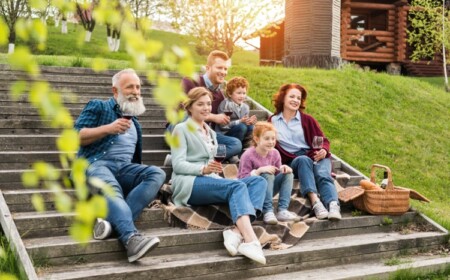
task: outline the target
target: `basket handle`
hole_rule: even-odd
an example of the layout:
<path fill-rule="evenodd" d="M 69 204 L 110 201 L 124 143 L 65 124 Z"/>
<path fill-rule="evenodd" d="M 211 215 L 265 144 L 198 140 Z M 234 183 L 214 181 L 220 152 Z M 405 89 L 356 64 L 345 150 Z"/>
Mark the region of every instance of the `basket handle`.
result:
<path fill-rule="evenodd" d="M 388 175 L 388 183 L 386 187 L 386 190 L 394 190 L 394 185 L 392 180 L 392 176 L 390 168 L 386 166 L 378 164 L 373 164 L 371 167 L 371 173 L 370 178 L 371 182 L 375 184 L 375 169 L 377 168 L 381 168 L 386 170 Z"/>

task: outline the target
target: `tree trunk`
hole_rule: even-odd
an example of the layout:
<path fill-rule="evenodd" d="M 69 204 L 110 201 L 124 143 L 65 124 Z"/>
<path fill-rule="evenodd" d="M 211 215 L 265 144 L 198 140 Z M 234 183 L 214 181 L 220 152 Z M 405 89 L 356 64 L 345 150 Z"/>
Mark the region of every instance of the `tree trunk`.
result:
<path fill-rule="evenodd" d="M 9 43 L 8 48 L 8 54 L 10 54 L 14 53 L 15 48 L 15 44 L 13 43 Z"/>
<path fill-rule="evenodd" d="M 61 26 L 61 30 L 62 34 L 66 34 L 68 33 L 67 28 L 67 22 L 66 20 L 62 20 Z"/>
<path fill-rule="evenodd" d="M 86 31 L 85 38 L 85 42 L 90 42 L 91 37 L 92 33 L 91 31 Z"/>

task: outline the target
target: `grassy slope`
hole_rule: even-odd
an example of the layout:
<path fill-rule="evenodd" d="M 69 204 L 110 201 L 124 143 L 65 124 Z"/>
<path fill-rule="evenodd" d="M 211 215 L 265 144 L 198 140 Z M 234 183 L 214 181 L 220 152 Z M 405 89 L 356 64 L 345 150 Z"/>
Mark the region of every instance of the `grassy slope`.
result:
<path fill-rule="evenodd" d="M 365 174 L 370 176 L 370 166 L 374 163 L 384 164 L 391 168 L 395 185 L 413 188 L 432 200 L 431 204 L 412 203 L 412 204 L 450 230 L 450 185 L 449 155 L 450 151 L 449 114 L 450 95 L 430 84 L 413 78 L 393 76 L 349 69 L 339 70 L 295 69 L 246 67 L 234 67 L 229 76 L 240 75 L 247 77 L 250 82 L 250 95 L 272 111 L 271 98 L 281 84 L 289 82 L 297 82 L 306 86 L 309 91 L 307 112 L 316 117 L 332 144 L 332 152 Z"/>
<path fill-rule="evenodd" d="M 448 158 L 450 143 L 448 118 L 449 114 L 450 95 L 444 92 L 434 79 L 418 79 L 385 75 L 348 69 L 342 70 L 291 69 L 247 66 L 257 65 L 258 53 L 237 51 L 233 57 L 233 65 L 228 76 L 241 75 L 247 77 L 250 82 L 250 96 L 272 110 L 271 97 L 282 83 L 297 82 L 305 85 L 310 91 L 307 112 L 315 116 L 332 143 L 332 152 L 340 157 L 367 175 L 369 175 L 371 163 L 385 164 L 393 170 L 394 184 L 415 189 L 434 201 L 430 205 L 414 203 L 414 205 L 450 230 L 450 191 L 449 187 L 450 171 Z M 44 64 L 71 66 L 81 58 L 84 66 L 89 66 L 89 58 L 102 54 L 102 58 L 117 59 L 124 59 L 128 57 L 123 50 L 114 54 L 104 51 L 106 46 L 106 28 L 98 25 L 92 34 L 92 43 L 77 46 L 82 28 L 69 25 L 69 35 L 62 35 L 57 28 L 49 27 L 48 49 L 44 52 L 54 56 L 40 56 L 37 60 Z M 159 31 L 153 31 L 154 38 L 165 43 L 165 47 L 170 47 L 172 42 L 189 47 L 194 54 L 195 38 Z M 110 60 L 110 68 L 120 68 L 129 66 L 129 62 Z M 193 55 L 197 63 L 204 63 L 205 57 Z M 6 55 L 0 55 L 0 63 L 6 62 Z M 55 56 L 55 54 L 69 56 Z"/>

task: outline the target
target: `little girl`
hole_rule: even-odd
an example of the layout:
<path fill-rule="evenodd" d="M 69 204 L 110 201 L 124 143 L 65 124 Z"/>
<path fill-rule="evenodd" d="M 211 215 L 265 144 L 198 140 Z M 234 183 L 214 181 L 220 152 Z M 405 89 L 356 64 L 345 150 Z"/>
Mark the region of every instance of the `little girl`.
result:
<path fill-rule="evenodd" d="M 276 143 L 276 129 L 271 123 L 265 122 L 256 122 L 253 132 L 253 146 L 246 150 L 241 157 L 239 168 L 238 178 L 243 178 L 251 176 L 261 176 L 267 180 L 267 190 L 263 206 L 263 211 L 264 215 L 263 219 L 266 224 L 276 224 L 280 221 L 296 221 L 300 220 L 297 215 L 287 210 L 289 205 L 293 184 L 293 176 L 292 169 L 286 165 L 281 165 L 281 157 L 278 151 L 274 148 Z M 272 199 L 279 192 L 278 210 L 276 216 L 274 215 Z"/>

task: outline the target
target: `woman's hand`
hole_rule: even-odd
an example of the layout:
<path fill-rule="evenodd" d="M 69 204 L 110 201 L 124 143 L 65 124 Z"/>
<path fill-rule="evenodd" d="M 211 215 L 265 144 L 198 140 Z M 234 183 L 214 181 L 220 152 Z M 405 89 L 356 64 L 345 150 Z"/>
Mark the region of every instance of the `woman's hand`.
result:
<path fill-rule="evenodd" d="M 324 149 L 320 149 L 319 151 L 315 151 L 314 157 L 314 161 L 316 161 L 317 162 L 326 157 L 327 153 L 328 152 Z"/>
<path fill-rule="evenodd" d="M 221 162 L 211 161 L 203 169 L 203 175 L 211 174 L 212 173 L 216 173 L 218 174 L 223 172 L 223 168 Z"/>
<path fill-rule="evenodd" d="M 284 174 L 288 174 L 293 172 L 292 168 L 288 167 L 290 166 L 285 165 L 281 165 L 280 168 L 280 172 Z"/>
<path fill-rule="evenodd" d="M 265 166 L 258 168 L 256 171 L 257 175 L 260 175 L 264 173 L 273 174 L 271 175 L 275 174 L 278 169 L 274 166 Z"/>

